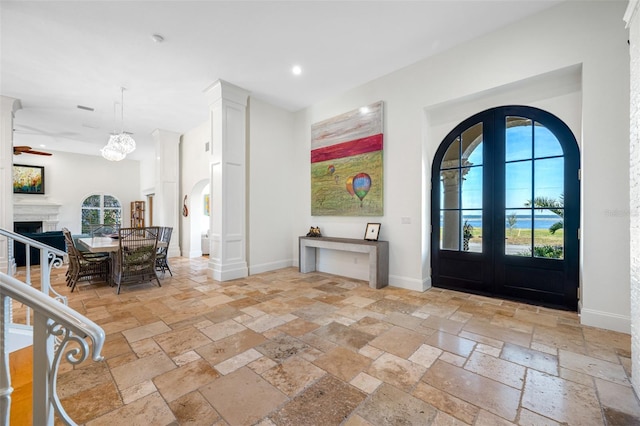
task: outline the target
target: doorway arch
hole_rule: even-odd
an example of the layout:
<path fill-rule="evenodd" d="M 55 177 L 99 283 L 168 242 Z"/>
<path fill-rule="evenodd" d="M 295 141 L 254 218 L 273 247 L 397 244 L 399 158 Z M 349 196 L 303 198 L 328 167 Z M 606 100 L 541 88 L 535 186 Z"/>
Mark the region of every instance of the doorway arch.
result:
<path fill-rule="evenodd" d="M 483 111 L 468 118 L 455 127 L 442 141 L 433 160 L 431 182 L 431 212 L 432 282 L 434 286 L 493 296 L 509 298 L 552 307 L 576 310 L 578 299 L 579 265 L 579 243 L 578 238 L 580 203 L 579 182 L 579 149 L 574 135 L 561 119 L 543 110 L 526 106 L 504 106 Z"/>

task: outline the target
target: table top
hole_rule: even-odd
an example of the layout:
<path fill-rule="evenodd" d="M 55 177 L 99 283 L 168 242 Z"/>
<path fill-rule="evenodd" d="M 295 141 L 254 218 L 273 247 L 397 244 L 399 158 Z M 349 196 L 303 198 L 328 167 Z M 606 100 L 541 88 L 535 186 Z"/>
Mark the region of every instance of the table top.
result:
<path fill-rule="evenodd" d="M 119 240 L 109 237 L 91 237 L 87 238 L 79 238 L 78 241 L 91 252 L 95 253 L 100 252 L 115 252 L 119 250 Z M 167 242 L 158 241 L 158 247 L 167 247 Z"/>

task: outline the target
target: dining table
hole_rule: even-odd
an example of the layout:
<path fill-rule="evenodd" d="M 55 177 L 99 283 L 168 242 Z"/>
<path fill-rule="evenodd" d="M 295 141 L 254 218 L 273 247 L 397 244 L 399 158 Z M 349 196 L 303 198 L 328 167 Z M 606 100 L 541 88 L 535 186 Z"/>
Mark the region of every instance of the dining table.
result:
<path fill-rule="evenodd" d="M 97 237 L 99 236 L 94 237 L 78 238 L 79 243 L 83 246 L 90 252 L 94 253 L 117 252 L 119 249 L 119 241 L 117 238 L 107 237 Z M 167 243 L 162 241 L 158 241 L 157 244 L 158 247 L 166 247 Z"/>

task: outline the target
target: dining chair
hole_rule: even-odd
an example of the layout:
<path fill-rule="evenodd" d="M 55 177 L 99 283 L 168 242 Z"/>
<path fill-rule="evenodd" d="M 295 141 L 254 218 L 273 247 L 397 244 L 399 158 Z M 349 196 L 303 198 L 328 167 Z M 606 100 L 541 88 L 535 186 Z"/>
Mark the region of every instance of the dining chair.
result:
<path fill-rule="evenodd" d="M 71 292 L 73 292 L 79 280 L 90 280 L 99 278 L 108 283 L 111 262 L 110 257 L 107 253 L 89 253 L 80 251 L 76 246 L 70 232 L 67 228 L 62 228 L 69 260 L 69 266 L 66 273 L 66 278 L 67 286 L 71 287 Z"/>
<path fill-rule="evenodd" d="M 164 274 L 167 269 L 172 277 L 172 272 L 168 264 L 168 256 L 167 256 L 173 228 L 171 227 L 160 227 L 159 236 L 158 240 L 161 245 L 159 244 L 157 249 L 156 258 L 156 270 L 160 271 Z"/>
<path fill-rule="evenodd" d="M 158 285 L 161 286 L 160 282 L 156 274 L 156 255 L 159 232 L 159 227 L 147 227 L 143 228 L 120 228 L 118 234 L 119 244 L 119 248 L 114 257 L 112 278 L 117 287 L 117 294 L 119 294 L 123 283 L 141 283 L 147 281 L 151 281 L 155 279 Z"/>

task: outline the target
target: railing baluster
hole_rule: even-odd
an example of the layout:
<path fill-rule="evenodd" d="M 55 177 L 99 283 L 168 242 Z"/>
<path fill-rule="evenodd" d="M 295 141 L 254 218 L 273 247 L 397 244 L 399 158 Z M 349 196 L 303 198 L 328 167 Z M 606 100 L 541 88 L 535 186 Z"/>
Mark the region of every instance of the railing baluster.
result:
<path fill-rule="evenodd" d="M 11 299 L 0 293 L 0 315 L 2 319 L 2 326 L 0 329 L 0 374 L 0 421 L 2 425 L 9 425 L 11 400 L 11 396 L 12 392 L 9 361 L 9 351 L 6 344 L 6 340 L 8 333 L 9 319 Z"/>

